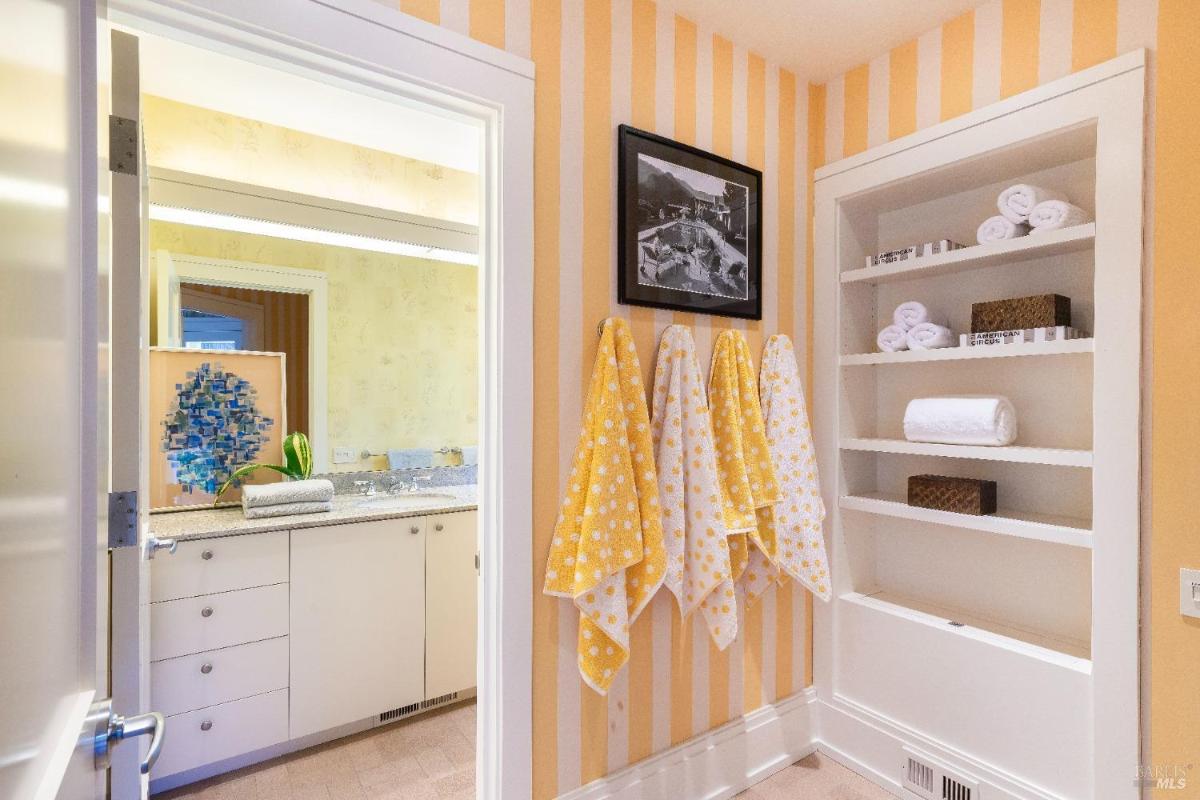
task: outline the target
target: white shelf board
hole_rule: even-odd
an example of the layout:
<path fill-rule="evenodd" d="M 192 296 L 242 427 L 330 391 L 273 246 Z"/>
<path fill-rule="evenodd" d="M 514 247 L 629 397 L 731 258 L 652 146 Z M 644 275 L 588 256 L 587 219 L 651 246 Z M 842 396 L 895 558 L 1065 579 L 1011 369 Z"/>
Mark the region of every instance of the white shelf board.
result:
<path fill-rule="evenodd" d="M 887 590 L 865 593 L 851 592 L 840 595 L 840 600 L 894 616 L 933 626 L 945 631 L 947 635 L 967 637 L 1087 675 L 1091 674 L 1090 648 L 1086 642 L 1022 628 L 976 615 L 964 610 L 907 597 Z M 961 623 L 961 626 L 951 626 L 950 622 Z"/>
<path fill-rule="evenodd" d="M 876 452 L 909 455 L 935 456 L 982 460 L 1088 468 L 1092 467 L 1092 451 L 1080 450 L 1015 446 L 1000 447 L 965 445 L 954 445 L 911 442 L 904 440 L 868 438 L 843 438 L 840 443 L 841 450 Z"/>
<path fill-rule="evenodd" d="M 945 526 L 1092 549 L 1093 540 L 1089 520 L 1029 513 L 1000 508 L 995 515 L 975 515 L 922 508 L 908 505 L 904 497 L 882 493 L 869 493 L 861 495 L 849 495 L 840 497 L 839 506 L 844 509 Z"/>
<path fill-rule="evenodd" d="M 1095 222 L 1039 234 L 1031 234 L 1013 239 L 973 246 L 893 264 L 842 271 L 840 279 L 843 284 L 860 282 L 877 283 L 921 278 L 983 268 L 1018 261 L 1061 255 L 1092 248 L 1095 237 Z"/>
<path fill-rule="evenodd" d="M 909 350 L 897 352 L 883 352 L 843 355 L 840 359 L 841 366 L 860 366 L 999 358 L 1083 354 L 1094 352 L 1094 338 L 1081 338 L 1061 341 L 949 347 L 926 350 Z"/>

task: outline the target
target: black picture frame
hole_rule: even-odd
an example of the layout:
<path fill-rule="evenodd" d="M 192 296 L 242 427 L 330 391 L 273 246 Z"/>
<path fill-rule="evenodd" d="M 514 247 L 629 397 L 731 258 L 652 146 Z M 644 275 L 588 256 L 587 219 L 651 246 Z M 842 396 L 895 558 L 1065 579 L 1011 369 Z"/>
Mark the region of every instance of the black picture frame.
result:
<path fill-rule="evenodd" d="M 625 125 L 618 126 L 618 301 L 624 304 L 758 320 L 762 319 L 762 172 L 706 151 Z"/>

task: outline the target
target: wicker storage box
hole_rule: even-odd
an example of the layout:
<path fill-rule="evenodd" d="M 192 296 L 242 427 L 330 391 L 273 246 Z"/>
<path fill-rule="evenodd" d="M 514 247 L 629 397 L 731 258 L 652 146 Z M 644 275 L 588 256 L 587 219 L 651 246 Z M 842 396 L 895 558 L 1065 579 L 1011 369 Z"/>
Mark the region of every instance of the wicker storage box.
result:
<path fill-rule="evenodd" d="M 1055 294 L 1032 296 L 977 303 L 972 304 L 971 333 L 1063 326 L 1071 326 L 1070 298 Z"/>
<path fill-rule="evenodd" d="M 932 475 L 915 475 L 908 478 L 908 505 L 917 507 L 977 515 L 994 514 L 997 509 L 997 485 L 995 481 Z"/>

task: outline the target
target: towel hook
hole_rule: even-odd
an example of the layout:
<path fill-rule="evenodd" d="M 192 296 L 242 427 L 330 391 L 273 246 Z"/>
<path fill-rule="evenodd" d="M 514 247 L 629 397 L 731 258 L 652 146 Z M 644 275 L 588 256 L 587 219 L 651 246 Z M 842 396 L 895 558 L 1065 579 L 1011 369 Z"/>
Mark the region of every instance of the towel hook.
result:
<path fill-rule="evenodd" d="M 603 318 L 598 324 L 597 328 L 598 338 L 602 338 L 604 331 L 605 324 L 608 320 Z"/>

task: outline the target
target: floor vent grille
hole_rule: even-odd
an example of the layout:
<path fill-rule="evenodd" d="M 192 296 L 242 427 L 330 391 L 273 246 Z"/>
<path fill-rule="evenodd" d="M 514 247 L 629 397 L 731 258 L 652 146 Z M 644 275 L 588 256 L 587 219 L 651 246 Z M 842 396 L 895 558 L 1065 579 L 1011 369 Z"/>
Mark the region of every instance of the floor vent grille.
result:
<path fill-rule="evenodd" d="M 977 781 L 954 771 L 938 761 L 914 750 L 904 747 L 905 759 L 902 777 L 902 786 L 925 800 L 979 800 L 979 785 Z"/>
<path fill-rule="evenodd" d="M 460 692 L 455 692 L 393 709 L 379 714 L 379 723 L 387 723 L 413 715 L 435 707 L 455 702 L 460 698 Z"/>

